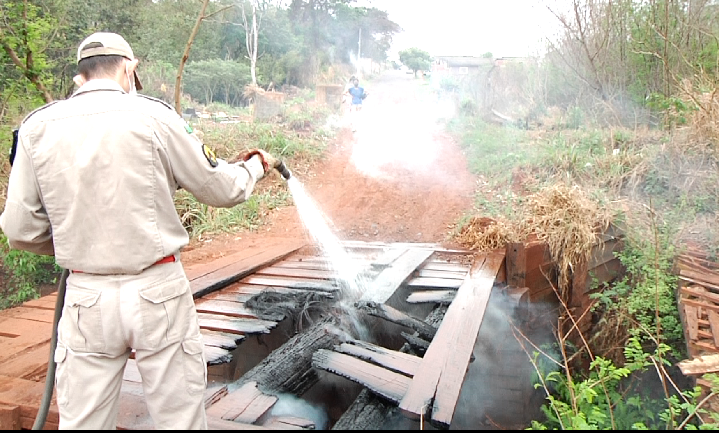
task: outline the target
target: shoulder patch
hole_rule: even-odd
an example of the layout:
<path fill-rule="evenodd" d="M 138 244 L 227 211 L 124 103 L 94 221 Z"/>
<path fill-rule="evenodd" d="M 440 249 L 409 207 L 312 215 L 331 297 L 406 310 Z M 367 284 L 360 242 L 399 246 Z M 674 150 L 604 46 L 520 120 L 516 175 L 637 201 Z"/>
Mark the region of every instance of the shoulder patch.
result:
<path fill-rule="evenodd" d="M 40 111 L 41 111 L 61 101 L 59 100 L 55 100 L 40 107 L 32 111 L 26 116 L 25 117 L 21 123 L 21 124 L 26 122 L 29 118 Z"/>
<path fill-rule="evenodd" d="M 175 111 L 175 110 L 171 105 L 164 101 L 160 99 L 156 98 L 146 95 L 138 93 L 137 92 L 136 96 L 140 97 L 156 102 L 160 103 L 170 110 Z"/>
<path fill-rule="evenodd" d="M 208 161 L 211 167 L 217 167 L 218 163 L 215 154 L 207 145 L 203 144 L 202 145 L 202 150 L 203 154 Z"/>

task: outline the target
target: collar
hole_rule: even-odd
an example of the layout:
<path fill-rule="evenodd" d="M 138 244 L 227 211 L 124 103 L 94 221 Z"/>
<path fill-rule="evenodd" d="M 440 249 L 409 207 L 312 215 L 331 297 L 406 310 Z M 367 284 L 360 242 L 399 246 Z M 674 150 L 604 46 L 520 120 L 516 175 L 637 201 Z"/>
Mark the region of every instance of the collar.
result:
<path fill-rule="evenodd" d="M 72 97 L 85 93 L 89 92 L 106 90 L 113 91 L 119 91 L 123 93 L 126 93 L 122 87 L 115 81 L 110 79 L 94 79 L 87 82 L 77 90 L 73 93 Z"/>

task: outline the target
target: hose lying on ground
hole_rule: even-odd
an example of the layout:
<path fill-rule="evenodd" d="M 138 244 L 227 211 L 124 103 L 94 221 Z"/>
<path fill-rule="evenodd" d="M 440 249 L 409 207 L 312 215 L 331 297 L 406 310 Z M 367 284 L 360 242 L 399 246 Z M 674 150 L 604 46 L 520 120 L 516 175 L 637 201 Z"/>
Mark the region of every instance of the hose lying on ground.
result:
<path fill-rule="evenodd" d="M 44 393 L 32 430 L 42 430 L 45 424 L 54 388 L 56 365 L 54 359 L 54 355 L 57 344 L 57 330 L 59 321 L 63 310 L 67 278 L 69 274 L 69 270 L 63 270 L 60 279 L 57 292 L 57 297 L 54 314 L 49 358 Z"/>

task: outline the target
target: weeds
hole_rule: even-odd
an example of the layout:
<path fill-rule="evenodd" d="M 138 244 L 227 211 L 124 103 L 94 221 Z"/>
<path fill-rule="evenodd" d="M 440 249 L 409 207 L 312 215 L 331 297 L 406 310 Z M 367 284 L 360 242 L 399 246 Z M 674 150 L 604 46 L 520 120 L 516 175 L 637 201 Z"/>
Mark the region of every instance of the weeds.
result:
<path fill-rule="evenodd" d="M 2 263 L 6 278 L 0 299 L 0 309 L 8 308 L 39 297 L 39 284 L 55 284 L 61 269 L 56 265 L 53 256 L 43 256 L 19 250 L 10 250 L 5 235 L 0 235 L 0 254 L 2 254 Z"/>

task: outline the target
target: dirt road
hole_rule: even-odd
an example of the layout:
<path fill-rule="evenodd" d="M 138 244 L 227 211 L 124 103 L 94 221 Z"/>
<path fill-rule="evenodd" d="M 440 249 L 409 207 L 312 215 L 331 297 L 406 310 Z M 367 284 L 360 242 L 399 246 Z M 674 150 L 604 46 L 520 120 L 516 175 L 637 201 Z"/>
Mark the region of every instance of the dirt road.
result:
<path fill-rule="evenodd" d="M 428 84 L 400 71 L 390 71 L 368 83 L 360 82 L 371 94 L 365 101 L 356 133 L 351 132 L 348 126 L 342 129 L 322 160 L 312 172 L 298 178 L 321 209 L 333 223 L 339 239 L 392 242 L 435 242 L 451 246 L 447 236 L 461 216 L 472 208 L 476 179 L 469 171 L 460 147 L 444 130 L 443 122 L 451 113 L 451 108 L 440 102 Z M 267 227 L 255 233 L 217 236 L 210 242 L 194 243 L 183 252 L 183 262 L 191 263 L 204 261 L 239 250 L 249 243 L 261 242 L 266 237 L 308 237 L 299 219 L 296 209 L 292 206 L 274 212 Z"/>

